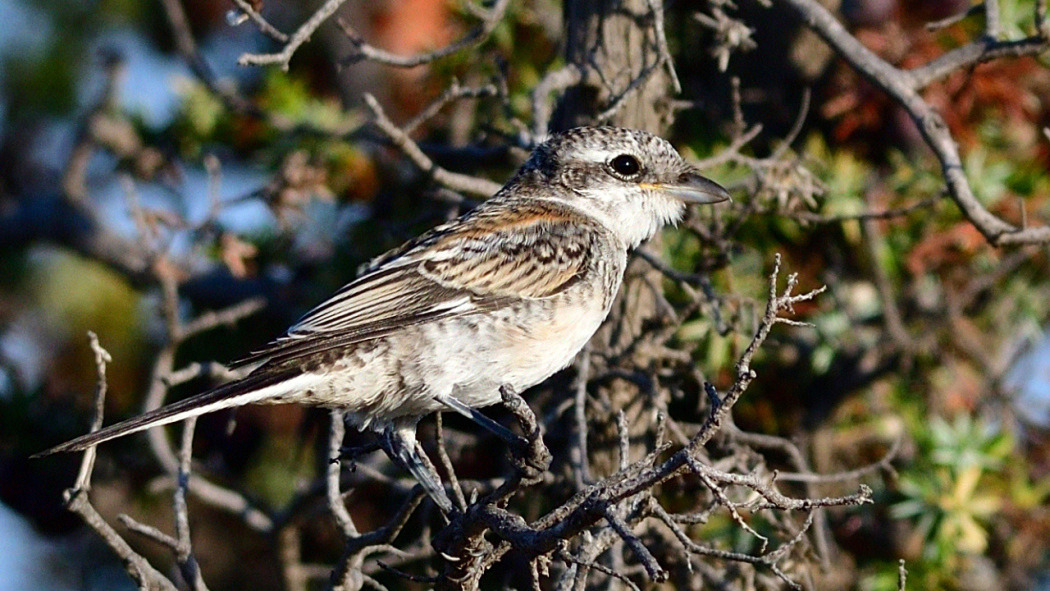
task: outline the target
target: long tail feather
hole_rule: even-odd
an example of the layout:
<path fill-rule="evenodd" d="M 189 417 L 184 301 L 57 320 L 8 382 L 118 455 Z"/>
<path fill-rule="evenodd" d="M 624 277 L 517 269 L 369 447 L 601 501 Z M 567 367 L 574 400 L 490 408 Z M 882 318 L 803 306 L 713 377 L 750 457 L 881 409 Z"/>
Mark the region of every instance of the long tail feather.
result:
<path fill-rule="evenodd" d="M 164 425 L 221 410 L 269 400 L 295 390 L 301 389 L 316 378 L 307 374 L 266 374 L 253 376 L 221 386 L 215 389 L 126 420 L 76 438 L 42 452 L 33 455 L 34 458 L 64 452 L 80 451 L 109 440 L 157 426 Z"/>

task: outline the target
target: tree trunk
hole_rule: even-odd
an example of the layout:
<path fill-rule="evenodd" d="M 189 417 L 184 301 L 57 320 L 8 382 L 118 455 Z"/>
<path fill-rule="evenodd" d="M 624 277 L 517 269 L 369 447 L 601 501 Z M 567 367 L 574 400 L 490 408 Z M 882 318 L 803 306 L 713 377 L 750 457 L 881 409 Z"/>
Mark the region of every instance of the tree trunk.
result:
<path fill-rule="evenodd" d="M 646 0 L 571 0 L 565 3 L 564 13 L 566 36 L 565 57 L 568 64 L 575 65 L 583 74 L 583 81 L 567 91 L 555 112 L 551 126 L 554 131 L 582 125 L 595 124 L 597 116 L 621 99 L 623 105 L 604 123 L 646 130 L 661 135 L 670 128 L 672 114 L 670 103 L 671 79 L 668 69 L 660 63 L 659 42 L 654 25 L 655 17 Z"/>
<path fill-rule="evenodd" d="M 582 73 L 582 82 L 568 90 L 555 110 L 551 123 L 551 130 L 561 130 L 581 125 L 608 124 L 645 130 L 665 137 L 673 121 L 671 74 L 666 65 L 661 63 L 656 21 L 663 14 L 655 15 L 646 0 L 580 0 L 566 2 L 564 10 L 566 36 L 565 57 L 568 64 L 576 66 Z M 650 285 L 660 286 L 661 274 L 637 258 L 629 265 L 621 291 L 607 321 L 591 342 L 592 350 L 608 354 L 622 352 L 642 334 L 644 325 L 657 316 L 657 304 Z M 615 415 L 598 416 L 589 413 L 590 464 L 595 476 L 615 471 L 618 461 Z M 642 413 L 649 405 L 639 404 L 639 390 L 635 384 L 617 380 L 605 389 L 614 411 L 624 410 L 632 436 L 650 432 L 651 413 Z M 650 359 L 644 346 L 633 351 L 630 366 L 647 367 Z M 650 249 L 659 250 L 659 236 L 649 243 Z M 608 112 L 613 105 L 619 105 L 615 111 Z M 597 120 L 604 112 L 608 118 Z"/>

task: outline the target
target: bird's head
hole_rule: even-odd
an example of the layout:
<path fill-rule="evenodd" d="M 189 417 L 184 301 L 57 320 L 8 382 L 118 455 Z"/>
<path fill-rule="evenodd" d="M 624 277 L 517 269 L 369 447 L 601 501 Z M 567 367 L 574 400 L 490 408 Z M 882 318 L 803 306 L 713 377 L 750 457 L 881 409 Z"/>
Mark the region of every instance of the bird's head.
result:
<path fill-rule="evenodd" d="M 680 221 L 687 205 L 695 203 L 706 204 L 721 202 L 730 198 L 728 192 L 715 182 L 704 177 L 683 159 L 667 141 L 643 131 L 612 127 L 580 127 L 554 135 L 535 149 L 518 176 L 526 183 L 535 185 L 535 195 L 563 202 L 599 220 L 617 233 L 628 247 L 634 247 L 652 236 L 663 225 Z"/>

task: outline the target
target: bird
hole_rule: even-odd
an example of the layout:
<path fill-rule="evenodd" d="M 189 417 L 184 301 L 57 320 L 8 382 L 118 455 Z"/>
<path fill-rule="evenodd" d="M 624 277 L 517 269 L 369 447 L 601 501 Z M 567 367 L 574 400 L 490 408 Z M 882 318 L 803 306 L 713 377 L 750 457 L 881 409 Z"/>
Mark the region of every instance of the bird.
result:
<path fill-rule="evenodd" d="M 497 432 L 501 426 L 476 409 L 500 403 L 502 390 L 521 392 L 568 366 L 605 320 L 621 284 L 630 252 L 666 225 L 680 222 L 689 204 L 714 204 L 729 199 L 727 190 L 686 162 L 668 141 L 644 131 L 614 127 L 581 127 L 554 134 L 535 147 L 523 165 L 496 194 L 460 217 L 436 227 L 369 262 L 359 276 L 301 317 L 285 334 L 230 366 L 247 370 L 246 376 L 205 392 L 83 435 L 36 455 L 80 451 L 118 437 L 216 411 L 252 404 L 296 403 L 344 410 L 347 422 L 378 434 L 379 445 L 397 465 L 411 473 L 445 514 L 454 510 L 439 477 L 415 437 L 418 420 L 436 411 L 456 411 Z"/>

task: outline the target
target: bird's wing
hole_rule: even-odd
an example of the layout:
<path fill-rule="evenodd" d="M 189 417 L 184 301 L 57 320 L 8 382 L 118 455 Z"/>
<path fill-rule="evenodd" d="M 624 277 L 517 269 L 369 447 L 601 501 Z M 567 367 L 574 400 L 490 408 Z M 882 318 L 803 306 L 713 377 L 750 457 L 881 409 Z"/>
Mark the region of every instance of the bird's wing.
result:
<path fill-rule="evenodd" d="M 278 367 L 310 356 L 387 335 L 401 327 L 451 317 L 485 312 L 520 299 L 540 299 L 554 296 L 581 279 L 587 270 L 599 233 L 594 224 L 574 212 L 545 204 L 502 205 L 498 207 L 481 207 L 472 214 L 435 229 L 374 263 L 370 270 L 306 314 L 285 335 L 237 364 L 242 365 L 265 360 L 270 367 Z"/>

